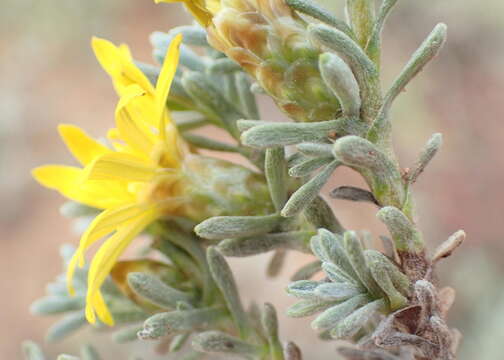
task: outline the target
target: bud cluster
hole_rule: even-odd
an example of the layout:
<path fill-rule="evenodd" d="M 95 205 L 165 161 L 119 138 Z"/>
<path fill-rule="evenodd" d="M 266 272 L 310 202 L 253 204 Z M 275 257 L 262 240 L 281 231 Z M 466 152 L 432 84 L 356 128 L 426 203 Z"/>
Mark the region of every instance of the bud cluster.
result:
<path fill-rule="evenodd" d="M 248 72 L 265 92 L 272 97 L 281 110 L 297 121 L 320 121 L 334 119 L 340 115 L 341 109 L 338 99 L 322 79 L 318 64 L 321 50 L 310 41 L 307 29 L 309 24 L 282 0 L 244 0 L 242 1 L 222 1 L 221 8 L 214 16 L 209 31 L 208 38 L 213 47 L 224 53 Z"/>

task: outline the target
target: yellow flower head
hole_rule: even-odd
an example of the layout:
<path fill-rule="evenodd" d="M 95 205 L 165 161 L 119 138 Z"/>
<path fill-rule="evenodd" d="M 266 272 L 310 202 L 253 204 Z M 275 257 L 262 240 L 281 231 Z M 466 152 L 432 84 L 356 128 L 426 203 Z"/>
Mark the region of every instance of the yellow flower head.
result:
<path fill-rule="evenodd" d="M 220 10 L 221 0 L 153 0 L 157 3 L 165 2 L 166 3 L 182 2 L 186 7 L 191 14 L 201 25 L 205 27 L 209 26 L 214 15 Z"/>
<path fill-rule="evenodd" d="M 55 165 L 46 165 L 33 170 L 33 175 L 37 181 L 73 200 L 103 210 L 92 222 L 81 238 L 79 246 L 68 267 L 67 280 L 70 293 L 74 293 L 72 282 L 75 267 L 84 265 L 85 251 L 93 244 L 106 236 L 110 235 L 92 259 L 88 275 L 88 287 L 86 301 L 86 317 L 90 323 L 95 323 L 97 317 L 106 324 L 113 325 L 114 321 L 103 299 L 100 288 L 119 257 L 138 234 L 148 225 L 165 214 L 175 214 L 184 202 L 180 168 L 184 153 L 177 131 L 170 118 L 165 105 L 178 62 L 181 36 L 177 36 L 171 43 L 155 87 L 153 87 L 145 76 L 134 64 L 126 46 L 116 47 L 105 40 L 93 39 L 93 47 L 101 65 L 112 77 L 120 98 L 116 111 L 116 127 L 108 133 L 114 148 L 106 147 L 93 139 L 75 125 L 59 125 L 59 132 L 71 153 L 83 167 Z"/>

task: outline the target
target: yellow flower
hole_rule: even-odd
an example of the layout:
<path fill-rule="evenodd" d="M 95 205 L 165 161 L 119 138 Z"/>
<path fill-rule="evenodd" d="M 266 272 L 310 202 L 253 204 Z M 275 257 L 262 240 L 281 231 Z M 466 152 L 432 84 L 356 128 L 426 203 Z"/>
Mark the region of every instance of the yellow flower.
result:
<path fill-rule="evenodd" d="M 202 26 L 206 27 L 210 25 L 214 14 L 220 9 L 221 0 L 153 0 L 157 3 L 165 2 L 166 3 L 182 2 L 188 10 L 194 17 Z"/>
<path fill-rule="evenodd" d="M 101 64 L 112 77 L 121 97 L 116 109 L 116 128 L 109 132 L 113 150 L 94 140 L 77 127 L 69 125 L 61 125 L 58 130 L 68 148 L 84 168 L 58 165 L 46 165 L 33 170 L 33 176 L 44 186 L 57 190 L 68 198 L 103 210 L 93 221 L 80 240 L 80 244 L 68 267 L 67 280 L 70 293 L 74 293 L 72 280 L 76 265 L 83 267 L 85 251 L 93 244 L 106 236 L 110 235 L 92 259 L 88 275 L 88 287 L 86 299 L 86 317 L 90 323 L 96 323 L 96 317 L 108 325 L 113 325 L 114 321 L 99 289 L 119 257 L 138 234 L 148 225 L 165 214 L 176 214 L 184 201 L 180 170 L 183 157 L 182 145 L 175 127 L 171 121 L 165 105 L 178 62 L 181 36 L 176 36 L 170 45 L 155 88 L 133 63 L 126 47 L 117 48 L 105 40 L 93 39 L 93 46 Z"/>
<path fill-rule="evenodd" d="M 91 43 L 93 50 L 98 61 L 102 67 L 111 78 L 117 93 L 122 98 L 130 85 L 136 85 L 142 89 L 145 93 L 141 98 L 135 100 L 138 109 L 142 110 L 144 119 L 155 127 L 160 126 L 154 122 L 159 118 L 156 114 L 156 90 L 144 73 L 135 65 L 130 51 L 127 45 L 123 44 L 119 46 L 116 46 L 108 40 L 93 37 Z"/>

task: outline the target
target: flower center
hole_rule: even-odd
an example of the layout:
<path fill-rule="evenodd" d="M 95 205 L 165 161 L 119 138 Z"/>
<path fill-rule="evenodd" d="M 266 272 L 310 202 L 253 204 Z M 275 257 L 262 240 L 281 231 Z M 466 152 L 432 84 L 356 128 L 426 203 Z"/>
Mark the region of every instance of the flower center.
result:
<path fill-rule="evenodd" d="M 178 170 L 162 169 L 163 173 L 153 178 L 150 182 L 138 184 L 142 187 L 137 192 L 139 202 L 155 204 L 161 208 L 163 212 L 172 213 L 180 206 L 183 200 L 182 195 L 183 188 L 181 178 L 181 174 Z"/>

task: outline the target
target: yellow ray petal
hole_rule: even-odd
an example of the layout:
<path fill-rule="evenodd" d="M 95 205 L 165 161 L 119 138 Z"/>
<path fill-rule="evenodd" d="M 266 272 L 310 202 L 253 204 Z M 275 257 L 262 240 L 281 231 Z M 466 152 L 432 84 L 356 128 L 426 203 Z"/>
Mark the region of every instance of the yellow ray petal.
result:
<path fill-rule="evenodd" d="M 83 130 L 78 127 L 73 125 L 62 124 L 57 127 L 61 137 L 72 154 L 82 165 L 86 165 L 99 156 L 111 152 L 111 150 L 88 136 Z"/>
<path fill-rule="evenodd" d="M 95 313 L 102 314 L 108 311 L 105 303 L 100 303 L 97 301 L 96 294 L 110 272 L 119 257 L 129 245 L 134 238 L 148 225 L 158 218 L 160 214 L 157 209 L 153 208 L 144 212 L 127 225 L 122 227 L 103 244 L 97 252 L 91 263 L 88 275 L 88 290 L 86 300 L 87 304 L 86 309 L 86 317 L 90 323 L 96 322 Z"/>
<path fill-rule="evenodd" d="M 82 181 L 82 177 L 83 173 L 82 169 L 76 167 L 59 165 L 46 165 L 32 169 L 32 176 L 42 185 L 46 187 L 60 191 L 64 196 L 68 188 Z"/>
<path fill-rule="evenodd" d="M 130 85 L 125 91 L 118 104 L 116 110 L 116 125 L 119 133 L 119 137 L 135 150 L 147 157 L 151 153 L 154 141 L 152 133 L 149 133 L 146 123 L 139 119 L 138 112 L 135 111 L 135 100 L 144 95 L 146 93 L 137 85 Z"/>
<path fill-rule="evenodd" d="M 156 103 L 153 95 L 147 93 L 143 96 L 134 99 L 134 101 L 129 104 L 128 109 L 132 115 L 137 124 L 145 124 L 149 130 L 156 129 L 156 132 L 159 126 L 159 121 L 156 114 Z"/>
<path fill-rule="evenodd" d="M 153 94 L 154 90 L 152 85 L 148 79 L 138 67 L 133 62 L 128 48 L 124 45 L 117 47 L 112 43 L 104 39 L 93 37 L 92 40 L 92 47 L 98 61 L 104 70 L 111 76 L 117 91 L 121 94 L 124 88 L 132 84 L 137 84 L 149 93 Z"/>
<path fill-rule="evenodd" d="M 124 226 L 128 221 L 138 216 L 147 209 L 145 206 L 136 204 L 129 204 L 122 207 L 109 209 L 105 210 L 95 217 L 82 236 L 80 242 L 79 247 L 76 252 L 76 256 L 78 257 L 80 267 L 84 266 L 84 253 L 93 243 L 114 231 L 120 226 Z"/>
<path fill-rule="evenodd" d="M 86 317 L 90 323 L 94 323 L 96 320 L 95 315 L 95 311 L 101 321 L 107 325 L 112 326 L 114 325 L 114 320 L 106 304 L 100 291 L 99 290 L 95 292 L 92 300 L 86 304 Z M 90 317 L 93 321 L 89 321 Z"/>
<path fill-rule="evenodd" d="M 151 163 L 146 162 L 145 160 L 125 153 L 112 153 L 101 156 L 97 159 L 86 168 L 87 179 L 92 180 L 100 180 L 113 179 L 144 182 L 148 181 L 154 177 L 156 173 L 156 167 Z"/>
<path fill-rule="evenodd" d="M 99 209 L 107 209 L 125 205 L 132 202 L 136 199 L 136 195 L 130 192 L 128 182 L 122 181 L 103 180 L 101 181 L 88 180 L 79 186 L 81 187 L 75 191 L 81 192 L 86 198 L 93 199 Z"/>
<path fill-rule="evenodd" d="M 212 15 L 215 15 L 221 8 L 221 1 L 223 0 L 204 0 L 204 8 L 209 11 Z"/>
<path fill-rule="evenodd" d="M 119 130 L 116 128 L 112 128 L 107 131 L 107 138 L 108 140 L 111 144 L 115 151 L 119 152 L 123 152 L 127 153 L 132 152 L 128 148 L 124 143 L 120 136 Z"/>
<path fill-rule="evenodd" d="M 166 138 L 163 143 L 159 143 L 157 148 L 154 148 L 152 157 L 154 161 L 162 167 L 175 169 L 180 167 L 183 154 L 179 135 L 175 126 L 173 123 L 169 123 L 166 129 Z"/>
<path fill-rule="evenodd" d="M 75 295 L 75 289 L 73 286 L 73 279 L 75 272 L 78 258 L 77 257 L 75 252 L 69 263 L 68 263 L 66 275 L 66 281 L 67 289 L 70 295 L 73 296 Z"/>
<path fill-rule="evenodd" d="M 135 98 L 136 98 L 145 94 L 146 92 L 145 90 L 141 88 L 138 84 L 132 84 L 126 88 L 120 99 L 116 108 L 116 115 L 128 104 Z"/>
<path fill-rule="evenodd" d="M 131 52 L 129 48 L 126 44 L 122 44 L 118 46 L 119 50 L 124 58 L 125 59 L 129 60 L 129 61 L 133 62 L 133 58 Z"/>
<path fill-rule="evenodd" d="M 133 195 L 128 192 L 127 186 L 124 182 L 116 181 L 84 181 L 86 174 L 83 169 L 69 166 L 57 165 L 46 165 L 32 169 L 32 176 L 43 186 L 56 190 L 69 199 L 94 207 L 102 209 L 116 206 L 120 206 L 133 201 L 134 199 Z"/>
<path fill-rule="evenodd" d="M 175 73 L 179 62 L 180 46 L 182 39 L 182 35 L 178 34 L 171 42 L 166 54 L 165 59 L 158 78 L 156 85 L 155 95 L 157 112 L 158 114 L 157 119 L 159 119 L 160 133 L 161 138 L 164 139 L 165 127 L 166 126 L 165 122 L 166 118 L 165 114 L 166 110 L 166 102 Z"/>
<path fill-rule="evenodd" d="M 88 322 L 92 324 L 95 324 L 96 322 L 96 316 L 94 308 L 94 304 L 91 298 L 88 300 L 86 300 L 85 312 L 85 316 Z"/>
<path fill-rule="evenodd" d="M 114 265 L 118 258 L 136 236 L 148 225 L 160 215 L 159 211 L 154 207 L 145 211 L 126 225 L 120 227 L 116 233 L 108 239 L 99 249 L 92 260 L 88 276 L 88 295 L 101 286 L 113 265 Z"/>

